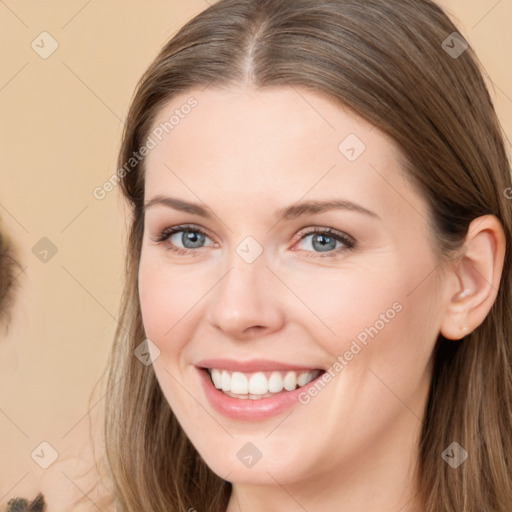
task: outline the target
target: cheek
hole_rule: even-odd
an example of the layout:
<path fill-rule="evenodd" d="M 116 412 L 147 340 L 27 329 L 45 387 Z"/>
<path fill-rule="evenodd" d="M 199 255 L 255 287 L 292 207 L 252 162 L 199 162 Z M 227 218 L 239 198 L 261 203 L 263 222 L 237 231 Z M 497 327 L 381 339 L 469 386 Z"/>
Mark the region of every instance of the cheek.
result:
<path fill-rule="evenodd" d="M 201 294 L 201 290 L 197 282 L 190 278 L 185 279 L 179 270 L 171 273 L 170 266 L 164 264 L 150 254 L 146 256 L 143 251 L 139 268 L 139 296 L 144 327 L 147 337 L 153 341 L 160 349 L 164 349 L 163 341 L 171 336 L 176 339 L 173 335 L 177 328 L 182 329 L 186 322 L 187 314 L 193 304 L 197 302 Z"/>
<path fill-rule="evenodd" d="M 138 280 L 139 296 L 142 315 L 145 332 L 149 339 L 156 342 L 165 328 L 165 314 L 166 306 L 169 298 L 165 296 L 161 280 L 155 268 L 147 260 L 143 255 L 140 262 Z"/>
<path fill-rule="evenodd" d="M 427 256 L 422 260 L 417 257 L 413 260 L 401 259 L 390 257 L 377 268 L 374 264 L 362 265 L 357 268 L 345 268 L 335 271 L 296 272 L 288 275 L 287 283 L 304 304 L 297 303 L 295 310 L 297 317 L 301 314 L 300 324 L 310 331 L 310 337 L 320 344 L 333 362 L 344 356 L 342 361 L 351 367 L 351 372 L 364 372 L 365 368 L 383 367 L 408 372 L 406 360 L 420 370 L 427 362 L 437 337 L 440 307 L 436 298 L 438 291 L 433 276 L 426 277 L 435 265 Z M 393 370 L 385 373 L 393 379 Z"/>
<path fill-rule="evenodd" d="M 307 325 L 304 319 L 308 319 L 311 327 L 315 326 L 317 330 L 313 339 L 322 339 L 330 343 L 332 349 L 343 348 L 336 345 L 342 340 L 352 339 L 361 334 L 360 338 L 364 339 L 364 330 L 376 324 L 380 331 L 398 316 L 397 310 L 402 308 L 402 304 L 407 293 L 409 279 L 402 274 L 397 276 L 389 266 L 385 271 L 376 271 L 370 268 L 357 268 L 325 269 L 308 272 L 296 272 L 287 276 L 287 282 L 299 301 L 296 300 L 295 310 L 302 315 L 302 324 Z"/>

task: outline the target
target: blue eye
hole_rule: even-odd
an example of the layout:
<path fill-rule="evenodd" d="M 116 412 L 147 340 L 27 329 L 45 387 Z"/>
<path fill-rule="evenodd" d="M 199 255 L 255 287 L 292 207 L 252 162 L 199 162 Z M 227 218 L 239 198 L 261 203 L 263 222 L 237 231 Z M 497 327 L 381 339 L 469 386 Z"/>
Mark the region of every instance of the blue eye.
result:
<path fill-rule="evenodd" d="M 170 242 L 173 235 L 174 237 L 176 234 L 181 233 L 181 243 L 186 247 L 184 248 L 192 249 L 200 247 L 204 243 L 205 237 L 203 233 L 196 231 L 179 231 L 168 237 Z"/>
<path fill-rule="evenodd" d="M 309 245 L 314 249 L 313 253 L 315 258 L 317 256 L 324 257 L 334 257 L 342 251 L 350 250 L 355 247 L 355 240 L 347 235 L 329 228 L 316 228 L 312 231 L 310 231 L 302 235 L 299 242 L 301 242 L 307 238 L 312 237 Z M 341 244 L 341 247 L 336 248 L 336 244 Z M 311 257 L 311 254 L 307 254 L 307 257 Z M 305 251 L 310 253 L 313 251 Z"/>
<path fill-rule="evenodd" d="M 314 228 L 301 236 L 298 243 L 312 236 L 310 246 L 313 250 L 301 249 L 302 252 L 308 253 L 306 257 L 333 257 L 344 251 L 353 249 L 355 246 L 355 240 L 351 237 L 345 234 L 329 228 Z M 196 255 L 194 249 L 204 248 L 206 239 L 211 240 L 203 230 L 197 227 L 189 225 L 181 225 L 167 228 L 153 241 L 167 243 L 167 249 L 181 255 L 191 254 Z M 179 242 L 183 247 L 176 246 Z"/>
<path fill-rule="evenodd" d="M 204 247 L 200 244 L 204 244 L 205 239 L 209 238 L 204 231 L 193 226 L 185 226 L 176 226 L 169 228 L 167 228 L 157 237 L 156 242 L 168 242 L 169 246 L 168 249 L 180 254 L 187 254 L 195 249 Z M 176 246 L 172 238 L 173 236 L 180 234 L 182 235 L 176 238 L 179 240 L 184 247 L 182 248 Z"/>

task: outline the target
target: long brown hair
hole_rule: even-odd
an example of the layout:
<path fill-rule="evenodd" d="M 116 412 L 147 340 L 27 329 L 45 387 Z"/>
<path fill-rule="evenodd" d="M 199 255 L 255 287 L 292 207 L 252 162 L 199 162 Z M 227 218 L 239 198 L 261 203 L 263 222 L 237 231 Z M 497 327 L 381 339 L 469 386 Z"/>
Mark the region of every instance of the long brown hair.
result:
<path fill-rule="evenodd" d="M 502 278 L 496 301 L 483 323 L 459 343 L 439 337 L 435 346 L 432 382 L 421 437 L 419 466 L 421 499 L 427 512 L 462 511 L 510 512 L 512 508 L 512 310 L 511 289 L 512 205 L 505 192 L 511 185 L 510 163 L 505 148 L 505 135 L 498 120 L 477 56 L 454 32 L 460 32 L 442 9 L 430 0 L 221 0 L 192 19 L 165 45 L 138 84 L 127 119 L 118 161 L 120 186 L 132 210 L 126 265 L 126 280 L 119 325 L 110 356 L 104 424 L 105 447 L 117 511 L 128 512 L 160 512 L 198 510 L 225 512 L 232 486 L 211 471 L 185 435 L 159 388 L 152 366 L 144 366 L 134 355 L 134 350 L 145 338 L 138 295 L 137 279 L 143 230 L 144 159 L 128 169 L 125 164 L 146 142 L 151 125 L 162 106 L 178 94 L 196 87 L 229 87 L 248 83 L 260 88 L 294 85 L 316 91 L 353 111 L 396 141 L 403 153 L 402 167 L 429 204 L 439 253 L 445 255 L 462 244 L 472 219 L 491 213 L 502 222 L 507 246 Z M 468 458 L 456 471 L 442 460 L 442 452 L 455 440 L 470 454 Z"/>

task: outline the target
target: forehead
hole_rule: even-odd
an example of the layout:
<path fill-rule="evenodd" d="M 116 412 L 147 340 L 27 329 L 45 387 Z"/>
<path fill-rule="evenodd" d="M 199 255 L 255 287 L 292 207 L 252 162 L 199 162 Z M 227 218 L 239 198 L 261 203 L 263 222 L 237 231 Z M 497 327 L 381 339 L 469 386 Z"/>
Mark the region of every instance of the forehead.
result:
<path fill-rule="evenodd" d="M 281 197 L 298 200 L 306 194 L 312 198 L 316 195 L 337 193 L 367 197 L 370 202 L 392 203 L 397 201 L 397 189 L 408 188 L 398 164 L 400 151 L 392 139 L 349 109 L 339 105 L 319 93 L 294 87 L 280 87 L 271 89 L 195 89 L 175 97 L 160 110 L 153 123 L 150 135 L 156 144 L 146 158 L 146 196 L 172 191 L 193 200 L 203 193 L 211 197 L 217 192 L 238 197 L 243 196 L 275 198 L 277 203 Z"/>

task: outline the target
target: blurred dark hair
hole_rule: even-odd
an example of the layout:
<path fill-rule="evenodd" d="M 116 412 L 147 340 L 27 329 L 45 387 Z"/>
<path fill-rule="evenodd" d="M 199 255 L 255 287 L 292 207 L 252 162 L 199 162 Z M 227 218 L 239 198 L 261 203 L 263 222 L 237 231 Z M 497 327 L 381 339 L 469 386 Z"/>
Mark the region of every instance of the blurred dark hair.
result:
<path fill-rule="evenodd" d="M 11 241 L 4 230 L 0 228 L 0 324 L 7 329 L 10 321 L 12 309 L 14 304 L 15 292 L 17 285 L 17 278 L 22 270 L 21 266 L 17 259 L 16 251 Z"/>

